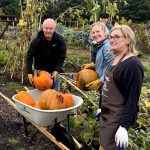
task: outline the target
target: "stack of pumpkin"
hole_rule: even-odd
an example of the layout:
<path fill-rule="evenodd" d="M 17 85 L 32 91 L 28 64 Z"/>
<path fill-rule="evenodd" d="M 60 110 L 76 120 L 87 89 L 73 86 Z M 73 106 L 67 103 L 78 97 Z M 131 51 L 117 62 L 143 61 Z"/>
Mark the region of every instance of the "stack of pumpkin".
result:
<path fill-rule="evenodd" d="M 28 105 L 39 109 L 46 110 L 62 109 L 72 107 L 74 104 L 73 99 L 71 94 L 67 93 L 58 92 L 52 89 L 48 89 L 44 91 L 43 91 L 39 98 L 37 104 L 35 101 L 33 97 L 26 91 L 21 91 L 17 93 L 15 97 L 17 100 L 22 102 Z"/>
<path fill-rule="evenodd" d="M 58 92 L 54 90 L 50 89 L 51 88 L 53 84 L 53 79 L 52 81 L 51 76 L 48 72 L 44 71 L 39 71 L 38 73 L 34 75 L 33 81 L 33 85 L 38 89 L 42 91 L 43 91 L 39 98 L 38 102 L 36 104 L 33 97 L 26 91 L 20 91 L 20 92 L 16 94 L 15 98 L 20 101 L 28 105 L 39 109 L 48 110 L 61 109 L 71 107 L 75 104 L 73 104 L 73 99 L 71 95 L 72 94 L 66 93 Z"/>
<path fill-rule="evenodd" d="M 71 107 L 75 104 L 73 104 L 73 99 L 71 95 L 71 94 L 66 93 L 58 92 L 52 89 L 50 89 L 52 86 L 53 85 L 53 81 L 50 74 L 48 72 L 44 71 L 39 71 L 38 73 L 34 75 L 33 81 L 33 85 L 38 89 L 42 91 L 43 91 L 39 98 L 38 102 L 36 104 L 32 96 L 26 91 L 22 91 L 16 94 L 16 99 L 26 104 L 39 109 L 48 110 L 61 109 Z M 87 84 L 97 79 L 98 77 L 95 71 L 88 69 L 83 69 L 77 73 L 76 86 L 82 90 L 87 90 L 86 85 Z"/>

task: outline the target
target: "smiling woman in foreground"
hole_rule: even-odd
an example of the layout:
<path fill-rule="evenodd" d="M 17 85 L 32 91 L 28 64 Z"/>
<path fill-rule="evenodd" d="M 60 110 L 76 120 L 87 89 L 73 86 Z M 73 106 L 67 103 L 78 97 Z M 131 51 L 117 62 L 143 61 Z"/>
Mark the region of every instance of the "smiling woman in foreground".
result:
<path fill-rule="evenodd" d="M 100 150 L 109 150 L 123 149 L 128 146 L 128 132 L 129 127 L 133 126 L 137 120 L 138 106 L 139 98 L 144 75 L 143 68 L 141 63 L 137 56 L 137 52 L 135 48 L 135 39 L 134 34 L 132 30 L 129 26 L 125 25 L 121 25 L 113 28 L 110 32 L 109 41 L 110 39 L 110 44 L 111 50 L 117 55 L 113 61 L 112 66 L 108 68 L 105 74 L 105 80 L 102 92 L 102 101 L 100 121 Z"/>

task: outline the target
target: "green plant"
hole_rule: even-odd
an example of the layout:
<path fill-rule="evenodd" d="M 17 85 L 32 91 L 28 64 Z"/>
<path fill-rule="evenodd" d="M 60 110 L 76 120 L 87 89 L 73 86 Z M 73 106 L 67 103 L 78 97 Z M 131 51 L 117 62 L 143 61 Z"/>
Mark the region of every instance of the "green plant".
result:
<path fill-rule="evenodd" d="M 146 54 L 150 54 L 150 39 L 149 41 L 150 38 L 149 37 L 148 28 L 146 24 L 141 23 L 141 24 L 136 25 L 134 30 L 136 37 L 137 45 L 137 49 L 143 53 Z"/>
<path fill-rule="evenodd" d="M 9 57 L 9 52 L 5 50 L 0 50 L 0 65 L 5 65 L 6 64 Z"/>
<path fill-rule="evenodd" d="M 0 64 L 1 66 L 5 65 L 8 59 L 10 54 L 8 50 L 6 50 L 6 45 L 1 43 L 0 44 Z"/>
<path fill-rule="evenodd" d="M 149 77 L 150 73 L 150 66 L 148 62 L 144 62 L 143 64 L 144 68 L 144 81 L 146 82 L 150 80 L 150 75 Z"/>
<path fill-rule="evenodd" d="M 13 145 L 17 145 L 20 141 L 18 139 L 12 138 L 13 139 L 9 139 L 9 143 Z"/>
<path fill-rule="evenodd" d="M 81 50 L 75 50 L 74 49 L 75 53 L 69 54 L 68 55 L 68 56 L 65 61 L 64 66 L 64 68 L 69 68 L 71 70 L 72 69 L 74 71 L 80 70 L 82 65 L 86 63 L 89 63 L 90 62 L 90 58 L 88 60 L 87 57 L 90 57 L 88 53 L 90 52 L 84 51 L 80 54 L 80 58 L 79 55 L 77 53 L 79 53 L 77 52 Z M 68 72 L 67 69 L 66 72 Z"/>

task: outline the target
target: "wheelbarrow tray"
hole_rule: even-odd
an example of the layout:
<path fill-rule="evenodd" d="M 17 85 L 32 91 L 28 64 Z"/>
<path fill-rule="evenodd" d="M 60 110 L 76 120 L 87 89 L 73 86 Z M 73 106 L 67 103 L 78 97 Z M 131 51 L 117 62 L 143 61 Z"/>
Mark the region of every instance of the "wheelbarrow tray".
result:
<path fill-rule="evenodd" d="M 83 103 L 83 99 L 81 97 L 71 94 L 73 98 L 73 103 L 75 104 L 71 107 L 63 109 L 53 110 L 43 110 L 32 107 L 19 101 L 15 99 L 15 95 L 13 95 L 12 99 L 13 99 L 15 103 L 18 108 L 19 113 L 28 118 L 37 124 L 37 125 L 45 127 L 48 126 L 52 126 L 54 125 L 56 120 L 57 120 L 57 122 L 63 121 L 72 110 L 78 107 Z M 42 91 L 35 89 L 34 90 L 30 90 L 29 93 L 34 99 L 36 103 L 38 101 L 39 97 L 42 93 Z"/>

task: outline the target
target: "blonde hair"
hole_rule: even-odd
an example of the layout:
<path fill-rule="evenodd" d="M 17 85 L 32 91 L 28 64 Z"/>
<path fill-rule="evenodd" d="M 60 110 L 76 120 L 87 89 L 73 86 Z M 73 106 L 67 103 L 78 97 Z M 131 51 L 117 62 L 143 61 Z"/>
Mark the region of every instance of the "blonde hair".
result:
<path fill-rule="evenodd" d="M 101 28 L 104 32 L 106 38 L 108 38 L 109 34 L 109 31 L 104 23 L 100 22 L 97 22 L 91 25 L 90 34 L 91 36 L 92 32 L 91 34 L 92 31 L 92 28 L 96 26 L 102 27 Z"/>
<path fill-rule="evenodd" d="M 110 32 L 110 33 L 115 30 L 120 30 L 124 36 L 126 38 L 130 40 L 129 47 L 128 46 L 129 51 L 137 55 L 138 53 L 135 47 L 136 45 L 135 35 L 133 31 L 129 26 L 125 25 L 120 25 L 113 27 L 113 28 Z"/>

